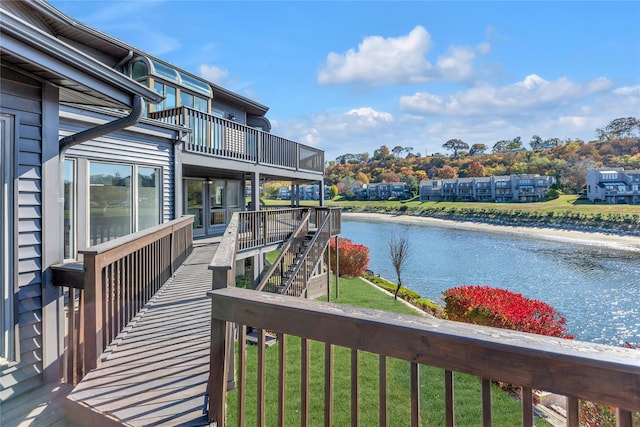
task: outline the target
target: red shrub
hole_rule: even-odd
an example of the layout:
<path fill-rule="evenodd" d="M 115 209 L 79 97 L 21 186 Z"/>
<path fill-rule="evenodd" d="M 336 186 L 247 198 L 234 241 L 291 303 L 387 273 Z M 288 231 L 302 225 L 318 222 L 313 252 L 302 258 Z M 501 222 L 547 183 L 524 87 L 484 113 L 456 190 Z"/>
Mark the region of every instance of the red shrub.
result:
<path fill-rule="evenodd" d="M 472 286 L 468 285 L 450 289 L 444 292 L 446 307 L 446 312 L 449 319 L 459 321 L 520 331 L 544 335 L 573 339 L 573 336 L 565 333 L 566 318 L 547 304 L 504 289 L 493 288 L 486 286 Z"/>
<path fill-rule="evenodd" d="M 338 252 L 339 274 L 355 277 L 361 276 L 367 268 L 370 258 L 369 253 L 369 249 L 365 246 L 361 244 L 354 244 L 350 239 L 342 238 L 338 238 Z M 330 244 L 331 268 L 335 273 L 336 269 L 336 256 L 335 239 L 331 239 Z"/>

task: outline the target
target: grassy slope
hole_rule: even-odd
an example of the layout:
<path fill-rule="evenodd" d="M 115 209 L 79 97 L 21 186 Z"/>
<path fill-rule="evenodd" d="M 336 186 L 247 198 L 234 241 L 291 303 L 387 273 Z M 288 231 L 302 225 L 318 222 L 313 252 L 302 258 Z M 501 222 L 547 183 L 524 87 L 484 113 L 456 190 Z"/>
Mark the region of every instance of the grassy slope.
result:
<path fill-rule="evenodd" d="M 410 425 L 409 362 L 387 359 L 388 383 L 388 419 L 391 426 Z M 415 315 L 414 311 L 371 287 L 359 279 L 340 279 L 339 300 L 332 294 L 332 302 Z M 444 372 L 439 369 L 421 366 L 421 408 L 422 426 L 444 426 Z M 377 425 L 378 409 L 378 357 L 372 354 L 359 352 L 360 425 Z M 477 425 L 481 417 L 480 379 L 476 377 L 455 373 L 456 423 L 459 427 Z M 337 426 L 350 425 L 350 349 L 334 348 L 334 419 L 332 424 Z M 299 407 L 300 403 L 300 340 L 294 337 L 287 337 L 287 396 L 286 425 L 300 425 Z M 324 409 L 324 344 L 311 342 L 310 426 L 323 425 Z M 520 425 L 520 404 L 494 386 L 492 397 L 493 425 L 500 426 Z M 267 402 L 267 425 L 276 425 L 277 407 L 277 372 L 278 344 L 266 350 L 267 370 L 266 390 Z M 247 403 L 247 422 L 252 426 L 256 419 L 255 397 L 256 393 L 256 347 L 248 347 L 248 370 Z M 237 409 L 237 390 L 228 395 L 230 425 L 235 425 Z"/>
<path fill-rule="evenodd" d="M 461 209 L 459 208 L 476 209 L 514 211 L 537 212 L 545 214 L 552 212 L 558 217 L 566 212 L 587 215 L 607 214 L 612 213 L 624 215 L 640 215 L 640 205 L 624 205 L 594 204 L 586 200 L 579 200 L 577 195 L 564 195 L 556 199 L 544 202 L 530 203 L 457 202 L 421 202 L 416 200 L 408 201 L 386 201 L 382 202 L 362 201 L 350 201 L 342 199 L 337 199 L 327 202 L 327 206 L 336 206 L 343 207 L 352 206 L 358 208 L 378 206 L 383 206 L 399 208 L 403 206 L 412 207 L 437 207 L 447 211 L 452 208 Z"/>

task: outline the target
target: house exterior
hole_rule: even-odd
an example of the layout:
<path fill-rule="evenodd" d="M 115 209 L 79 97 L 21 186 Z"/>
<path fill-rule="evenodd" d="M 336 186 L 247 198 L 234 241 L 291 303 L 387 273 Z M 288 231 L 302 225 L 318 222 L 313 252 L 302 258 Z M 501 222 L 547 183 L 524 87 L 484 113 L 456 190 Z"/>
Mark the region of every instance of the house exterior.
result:
<path fill-rule="evenodd" d="M 553 177 L 529 174 L 520 175 L 464 178 L 432 180 L 423 180 L 420 184 L 420 201 L 457 201 L 536 202 L 546 200 L 546 192 L 556 182 Z"/>
<path fill-rule="evenodd" d="M 587 188 L 587 195 L 588 199 L 594 202 L 603 202 L 611 204 L 640 204 L 640 170 L 624 170 L 624 168 L 589 169 L 586 174 Z"/>
<path fill-rule="evenodd" d="M 2 227 L 0 231 L 1 250 L 2 336 L 0 342 L 1 402 L 60 378 L 63 348 L 65 299 L 61 290 L 53 284 L 51 265 L 81 260 L 80 250 L 190 214 L 194 216 L 194 235 L 220 234 L 233 213 L 247 209 L 247 181 L 254 190 L 266 179 L 289 180 L 297 184 L 317 182 L 322 188 L 323 152 L 271 134 L 267 107 L 167 63 L 136 48 L 71 19 L 42 0 L 0 3 L 0 131 L 2 142 L 0 159 Z M 251 191 L 249 205 L 258 208 L 259 191 Z"/>

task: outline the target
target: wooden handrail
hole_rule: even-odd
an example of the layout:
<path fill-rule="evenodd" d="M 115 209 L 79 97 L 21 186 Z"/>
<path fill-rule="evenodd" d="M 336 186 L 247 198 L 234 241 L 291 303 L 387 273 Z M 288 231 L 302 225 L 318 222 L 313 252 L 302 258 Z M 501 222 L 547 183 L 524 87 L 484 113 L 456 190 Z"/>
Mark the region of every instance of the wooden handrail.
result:
<path fill-rule="evenodd" d="M 78 288 L 79 320 L 69 322 L 68 341 L 69 359 L 77 365 L 68 370 L 68 381 L 74 383 L 78 381 L 89 371 L 99 365 L 102 353 L 128 323 L 173 273 L 192 251 L 192 230 L 193 216 L 187 216 L 159 225 L 79 251 L 84 256 L 83 265 L 82 284 L 73 284 Z M 76 290 L 70 294 L 70 319 L 77 317 L 74 306 Z"/>
<path fill-rule="evenodd" d="M 623 424 L 631 419 L 631 411 L 640 411 L 640 358 L 635 350 L 530 334 L 431 318 L 422 318 L 258 292 L 242 289 L 228 288 L 209 292 L 212 303 L 212 322 L 215 326 L 212 338 L 212 354 L 222 355 L 219 349 L 234 345 L 214 333 L 229 322 L 275 332 L 280 338 L 289 335 L 344 347 L 440 368 L 475 375 L 483 379 L 483 390 L 489 379 L 522 386 L 525 398 L 530 399 L 531 389 L 538 389 L 571 397 L 619 407 L 619 418 Z M 225 400 L 220 398 L 224 391 L 216 382 L 210 384 L 209 393 L 218 397 L 209 409 L 209 420 L 218 422 L 218 426 L 224 426 L 224 407 Z M 220 378 L 228 374 L 212 363 L 211 377 Z M 530 408 L 523 408 L 523 425 L 531 425 Z M 488 401 L 483 393 L 483 408 Z"/>

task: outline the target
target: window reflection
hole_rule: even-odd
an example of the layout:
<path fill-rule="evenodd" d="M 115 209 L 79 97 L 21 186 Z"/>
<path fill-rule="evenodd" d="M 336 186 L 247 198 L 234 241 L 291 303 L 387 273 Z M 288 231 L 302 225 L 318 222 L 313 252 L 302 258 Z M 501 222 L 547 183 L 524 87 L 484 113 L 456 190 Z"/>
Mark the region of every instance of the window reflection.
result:
<path fill-rule="evenodd" d="M 91 162 L 89 167 L 90 183 L 89 198 L 90 204 L 89 227 L 89 244 L 94 245 L 126 235 L 132 232 L 131 186 L 132 166 L 103 163 Z"/>

